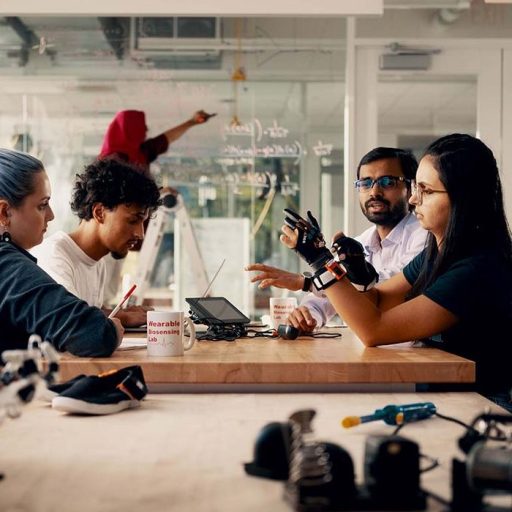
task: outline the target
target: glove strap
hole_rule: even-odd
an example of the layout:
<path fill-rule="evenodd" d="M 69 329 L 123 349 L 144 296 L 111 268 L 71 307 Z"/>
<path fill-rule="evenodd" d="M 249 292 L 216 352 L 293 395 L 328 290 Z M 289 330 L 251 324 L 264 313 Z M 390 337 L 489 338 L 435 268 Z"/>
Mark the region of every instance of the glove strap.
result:
<path fill-rule="evenodd" d="M 369 290 L 375 286 L 377 284 L 378 280 L 378 276 L 376 276 L 371 282 L 365 285 L 357 284 L 356 284 L 352 282 L 350 283 L 360 292 L 365 292 Z"/>
<path fill-rule="evenodd" d="M 327 261 L 324 266 L 316 271 L 312 278 L 313 284 L 317 290 L 324 290 L 331 286 L 338 281 L 339 281 L 346 275 L 346 271 L 340 263 L 334 259 L 330 259 L 332 260 Z"/>

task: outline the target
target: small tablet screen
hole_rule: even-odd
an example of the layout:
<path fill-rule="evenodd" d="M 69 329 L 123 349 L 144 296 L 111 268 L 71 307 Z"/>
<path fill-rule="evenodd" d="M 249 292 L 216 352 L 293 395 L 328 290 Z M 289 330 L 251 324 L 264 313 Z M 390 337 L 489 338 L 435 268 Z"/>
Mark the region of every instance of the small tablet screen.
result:
<path fill-rule="evenodd" d="M 196 315 L 198 320 L 206 324 L 245 324 L 250 322 L 250 319 L 247 317 L 232 304 L 228 300 L 223 297 L 205 297 L 203 298 L 187 298 L 186 300 L 189 304 L 194 315 Z"/>

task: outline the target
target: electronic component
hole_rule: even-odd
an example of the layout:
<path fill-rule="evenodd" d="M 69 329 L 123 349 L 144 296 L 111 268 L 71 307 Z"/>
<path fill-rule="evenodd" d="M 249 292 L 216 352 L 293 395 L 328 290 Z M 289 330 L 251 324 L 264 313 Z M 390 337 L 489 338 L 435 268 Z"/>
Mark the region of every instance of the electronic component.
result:
<path fill-rule="evenodd" d="M 185 299 L 190 306 L 191 317 L 195 323 L 201 323 L 207 325 L 244 325 L 250 323 L 250 319 L 246 316 L 224 297 L 201 297 L 199 298 L 187 298 Z"/>
<path fill-rule="evenodd" d="M 301 331 L 293 326 L 292 325 L 280 324 L 277 330 L 278 336 L 284 339 L 290 340 L 294 340 L 301 335 Z"/>

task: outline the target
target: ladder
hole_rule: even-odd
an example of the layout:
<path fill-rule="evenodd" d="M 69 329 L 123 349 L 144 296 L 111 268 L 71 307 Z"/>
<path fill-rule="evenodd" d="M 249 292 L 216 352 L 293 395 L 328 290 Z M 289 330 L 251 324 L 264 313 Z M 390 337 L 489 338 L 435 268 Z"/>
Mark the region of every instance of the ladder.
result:
<path fill-rule="evenodd" d="M 181 195 L 177 195 L 175 206 L 166 208 L 164 199 L 164 205 L 160 206 L 149 223 L 139 254 L 138 266 L 135 281 L 137 285 L 136 293 L 132 298 L 131 302 L 141 306 L 150 283 L 150 280 L 163 237 L 166 221 L 169 215 L 174 214 L 180 229 L 191 267 L 194 271 L 198 289 L 205 290 L 209 287 L 209 282 L 203 259 L 197 241 L 188 211 Z"/>

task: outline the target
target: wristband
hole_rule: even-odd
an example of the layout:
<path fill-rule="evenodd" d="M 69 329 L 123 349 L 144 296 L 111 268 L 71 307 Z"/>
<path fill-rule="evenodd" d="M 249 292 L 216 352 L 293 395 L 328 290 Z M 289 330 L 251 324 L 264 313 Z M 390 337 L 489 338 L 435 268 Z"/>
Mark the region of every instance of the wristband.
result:
<path fill-rule="evenodd" d="M 305 272 L 303 273 L 304 281 L 302 291 L 306 292 L 310 292 L 312 284 L 313 284 L 312 275 L 310 272 Z"/>
<path fill-rule="evenodd" d="M 336 282 L 342 279 L 345 275 L 346 271 L 340 263 L 333 259 L 325 264 L 323 268 L 319 269 L 314 275 L 312 279 L 313 283 L 317 290 L 324 290 Z"/>

